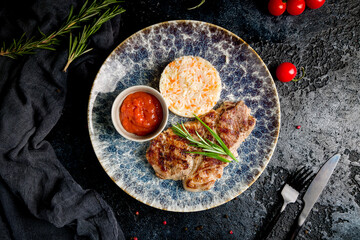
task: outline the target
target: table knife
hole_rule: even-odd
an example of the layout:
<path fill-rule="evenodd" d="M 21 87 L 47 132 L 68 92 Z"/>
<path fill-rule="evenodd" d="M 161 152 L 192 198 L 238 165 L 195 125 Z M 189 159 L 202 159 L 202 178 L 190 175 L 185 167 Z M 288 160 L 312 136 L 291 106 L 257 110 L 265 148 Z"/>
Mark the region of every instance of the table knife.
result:
<path fill-rule="evenodd" d="M 307 190 L 304 195 L 303 200 L 305 204 L 303 209 L 293 227 L 289 235 L 290 236 L 289 240 L 294 240 L 310 212 L 329 180 L 340 158 L 340 154 L 336 154 L 326 162 L 318 172 L 315 177 L 310 184 Z"/>

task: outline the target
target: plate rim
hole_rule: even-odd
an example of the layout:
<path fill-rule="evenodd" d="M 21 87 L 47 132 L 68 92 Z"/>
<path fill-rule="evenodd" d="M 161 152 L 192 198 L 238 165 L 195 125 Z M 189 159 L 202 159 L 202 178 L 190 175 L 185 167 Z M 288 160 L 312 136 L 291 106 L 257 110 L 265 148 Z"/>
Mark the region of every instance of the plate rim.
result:
<path fill-rule="evenodd" d="M 106 58 L 98 70 L 93 82 L 90 92 L 89 96 L 87 112 L 87 121 L 90 140 L 92 147 L 97 158 L 100 164 L 105 172 L 114 183 L 123 191 L 133 198 L 142 203 L 149 206 L 154 208 L 171 212 L 179 212 L 183 213 L 192 212 L 196 212 L 208 210 L 222 205 L 232 200 L 240 195 L 252 186 L 252 185 L 261 175 L 264 172 L 272 157 L 276 148 L 279 137 L 281 125 L 281 111 L 279 97 L 277 90 L 276 85 L 272 76 L 268 68 L 261 57 L 259 55 L 249 44 L 240 37 L 234 33 L 222 27 L 215 24 L 203 21 L 195 20 L 191 20 L 182 19 L 178 20 L 165 21 L 150 25 L 137 31 L 126 38 L 114 48 L 111 52 Z M 277 112 L 278 120 L 278 125 L 276 129 L 276 134 L 274 142 L 272 143 L 274 146 L 271 150 L 268 155 L 267 161 L 262 170 L 257 176 L 254 176 L 252 181 L 241 191 L 230 198 L 218 204 L 211 205 L 210 207 L 199 209 L 195 209 L 183 211 L 179 210 L 162 208 L 151 204 L 130 194 L 127 190 L 122 188 L 113 178 L 106 170 L 101 160 L 102 159 L 96 151 L 94 145 L 93 140 L 94 134 L 92 133 L 91 120 L 92 112 L 90 111 L 92 95 L 94 94 L 94 87 L 100 73 L 105 62 L 125 43 L 131 38 L 136 35 L 148 29 L 167 24 L 176 23 L 183 23 L 195 23 L 208 25 L 216 28 L 221 30 L 234 37 L 241 40 L 256 56 L 260 61 L 263 66 L 271 79 L 271 83 L 273 86 L 276 99 Z"/>

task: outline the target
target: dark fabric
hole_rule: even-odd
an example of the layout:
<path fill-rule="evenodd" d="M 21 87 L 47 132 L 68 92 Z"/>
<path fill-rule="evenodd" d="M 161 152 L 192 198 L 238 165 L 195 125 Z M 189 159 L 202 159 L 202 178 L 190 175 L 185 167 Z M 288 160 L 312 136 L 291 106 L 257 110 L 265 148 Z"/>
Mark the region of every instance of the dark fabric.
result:
<path fill-rule="evenodd" d="M 68 74 L 62 71 L 67 59 L 67 38 L 62 38 L 57 51 L 38 50 L 35 55 L 27 56 L 14 60 L 4 57 L 0 57 L 0 239 L 124 239 L 123 234 L 110 207 L 106 203 L 95 191 L 82 189 L 73 179 L 57 158 L 51 145 L 45 139 L 51 130 L 60 118 L 65 101 L 67 89 L 67 81 L 76 81 L 75 77 L 81 75 L 87 76 L 86 61 L 103 61 L 105 57 L 96 55 L 104 50 L 110 51 L 114 44 L 119 31 L 120 21 L 120 15 L 103 26 L 90 43 L 94 51 L 88 56 L 77 60 L 70 68 Z M 36 35 L 38 25 L 44 33 L 49 33 L 59 28 L 66 18 L 71 5 L 75 5 L 75 13 L 84 2 L 64 0 L 60 1 L 43 0 L 21 1 L 12 0 L 0 2 L 0 42 L 20 37 L 23 32 Z M 94 81 L 90 77 L 87 81 Z"/>
<path fill-rule="evenodd" d="M 75 232 L 71 227 L 57 228 L 52 224 L 46 221 L 35 218 L 29 211 L 19 198 L 15 197 L 8 188 L 1 178 L 0 183 L 0 200 L 1 204 L 0 219 L 0 239 L 44 239 L 48 240 L 55 239 L 53 240 L 62 239 L 73 239 Z"/>

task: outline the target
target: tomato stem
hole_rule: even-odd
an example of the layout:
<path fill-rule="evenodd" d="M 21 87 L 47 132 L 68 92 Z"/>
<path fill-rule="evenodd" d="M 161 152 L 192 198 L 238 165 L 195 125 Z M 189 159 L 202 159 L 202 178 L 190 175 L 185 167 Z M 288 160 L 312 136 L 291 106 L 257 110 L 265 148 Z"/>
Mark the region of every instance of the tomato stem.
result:
<path fill-rule="evenodd" d="M 301 67 L 302 75 L 300 78 L 295 78 L 291 81 L 296 82 L 302 79 L 305 75 L 305 71 L 304 67 Z"/>

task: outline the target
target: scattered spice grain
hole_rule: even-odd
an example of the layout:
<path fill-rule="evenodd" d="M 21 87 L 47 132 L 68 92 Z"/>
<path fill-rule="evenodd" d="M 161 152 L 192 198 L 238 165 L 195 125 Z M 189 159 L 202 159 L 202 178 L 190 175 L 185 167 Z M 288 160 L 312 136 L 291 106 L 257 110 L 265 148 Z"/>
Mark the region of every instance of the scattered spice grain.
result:
<path fill-rule="evenodd" d="M 203 228 L 203 226 L 201 225 L 198 226 L 194 229 L 198 230 L 202 230 Z"/>

